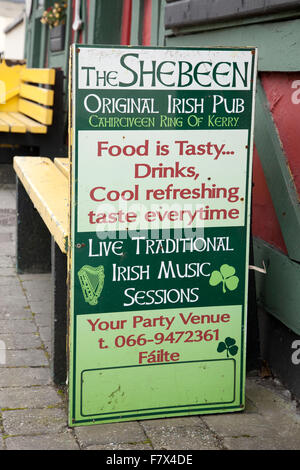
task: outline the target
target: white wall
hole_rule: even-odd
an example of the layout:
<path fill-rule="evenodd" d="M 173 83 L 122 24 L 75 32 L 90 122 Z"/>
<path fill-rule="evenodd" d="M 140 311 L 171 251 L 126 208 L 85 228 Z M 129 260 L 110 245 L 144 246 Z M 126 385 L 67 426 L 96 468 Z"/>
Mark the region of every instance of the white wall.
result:
<path fill-rule="evenodd" d="M 19 17 L 24 9 L 25 5 L 24 3 L 16 3 L 12 1 L 6 1 L 0 0 L 0 52 L 4 52 L 4 57 L 10 59 L 22 59 L 24 55 L 25 22 L 21 23 L 8 33 L 6 35 L 4 32 L 5 28 L 14 22 L 15 19 Z"/>
<path fill-rule="evenodd" d="M 1 17 L 0 15 L 0 52 L 4 52 L 5 48 L 5 37 L 4 30 L 9 23 L 11 23 L 12 19 L 8 17 Z"/>
<path fill-rule="evenodd" d="M 4 57 L 8 59 L 15 59 L 19 60 L 24 58 L 24 52 L 25 30 L 25 21 L 18 25 L 13 29 L 5 35 Z"/>

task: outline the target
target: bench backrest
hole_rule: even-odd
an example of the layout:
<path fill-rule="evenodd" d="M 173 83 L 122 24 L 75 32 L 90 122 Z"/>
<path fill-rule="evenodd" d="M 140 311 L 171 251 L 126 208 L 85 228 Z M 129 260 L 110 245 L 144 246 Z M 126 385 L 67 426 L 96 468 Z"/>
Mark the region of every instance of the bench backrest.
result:
<path fill-rule="evenodd" d="M 21 73 L 21 81 L 18 106 L 18 111 L 43 124 L 47 125 L 51 125 L 53 120 L 53 111 L 52 107 L 54 102 L 54 90 L 49 87 L 54 87 L 55 81 L 55 69 L 32 69 L 24 68 Z"/>
<path fill-rule="evenodd" d="M 18 106 L 20 83 L 20 76 L 22 71 L 26 67 L 25 64 L 19 64 L 11 66 L 7 65 L 6 61 L 0 61 L 0 112 L 15 112 L 18 110 Z"/>

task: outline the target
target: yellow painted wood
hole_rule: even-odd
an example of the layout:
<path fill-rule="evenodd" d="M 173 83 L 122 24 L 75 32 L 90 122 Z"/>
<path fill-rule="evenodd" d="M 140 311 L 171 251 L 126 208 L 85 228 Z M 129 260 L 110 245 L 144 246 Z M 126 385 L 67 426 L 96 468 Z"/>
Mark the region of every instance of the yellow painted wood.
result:
<path fill-rule="evenodd" d="M 69 158 L 56 158 L 55 157 L 54 162 L 57 167 L 62 173 L 66 178 L 69 178 L 70 170 Z"/>
<path fill-rule="evenodd" d="M 10 99 L 16 96 L 19 95 L 20 90 L 20 86 L 18 86 L 6 92 L 6 101 L 12 100 Z"/>
<path fill-rule="evenodd" d="M 17 95 L 18 96 L 14 96 L 10 99 L 1 104 L 0 102 L 0 112 L 16 112 L 18 109 L 19 100 L 19 96 Z"/>
<path fill-rule="evenodd" d="M 46 126 L 35 121 L 20 113 L 15 112 L 17 113 L 10 113 L 10 115 L 14 117 L 16 119 L 21 122 L 26 126 L 26 130 L 29 132 L 36 134 L 46 134 L 47 132 L 47 126 Z"/>
<path fill-rule="evenodd" d="M 49 89 L 42 88 L 37 86 L 30 85 L 23 83 L 22 82 L 20 89 L 20 96 L 31 100 L 47 106 L 53 106 L 54 100 L 54 91 Z"/>
<path fill-rule="evenodd" d="M 9 132 L 10 128 L 8 124 L 0 119 L 0 132 Z"/>
<path fill-rule="evenodd" d="M 11 132 L 22 133 L 29 132 L 43 134 L 47 132 L 46 126 L 51 125 L 53 120 L 53 110 L 47 107 L 53 106 L 54 100 L 54 91 L 37 86 L 30 85 L 22 82 L 26 82 L 49 85 L 55 85 L 55 69 L 27 69 L 25 64 L 10 67 L 6 65 L 5 61 L 0 62 L 0 113 L 1 115 L 0 132 Z M 28 121 L 28 117 L 34 119 Z M 22 119 L 21 115 L 24 115 Z"/>
<path fill-rule="evenodd" d="M 31 102 L 21 98 L 19 101 L 19 107 L 18 111 L 25 114 L 38 121 L 46 125 L 50 125 L 52 124 L 53 114 L 53 110 Z"/>
<path fill-rule="evenodd" d="M 26 126 L 21 122 L 11 115 L 10 113 L 0 112 L 0 120 L 6 123 L 10 128 L 10 132 L 17 133 L 25 133 L 26 131 Z"/>
<path fill-rule="evenodd" d="M 0 64 L 0 105 L 7 105 L 10 100 L 18 95 L 21 82 L 21 73 L 26 67 L 25 63 L 24 65 L 7 66 L 4 59 Z M 7 108 L 2 110 L 8 111 L 12 109 Z"/>
<path fill-rule="evenodd" d="M 14 169 L 37 210 L 63 253 L 66 253 L 66 249 L 68 237 L 69 217 L 69 187 L 68 180 L 57 167 L 49 158 L 39 157 L 14 157 Z"/>
<path fill-rule="evenodd" d="M 21 73 L 21 77 L 22 81 L 23 81 L 42 84 L 54 85 L 55 83 L 55 69 L 34 68 L 34 69 L 25 68 Z"/>

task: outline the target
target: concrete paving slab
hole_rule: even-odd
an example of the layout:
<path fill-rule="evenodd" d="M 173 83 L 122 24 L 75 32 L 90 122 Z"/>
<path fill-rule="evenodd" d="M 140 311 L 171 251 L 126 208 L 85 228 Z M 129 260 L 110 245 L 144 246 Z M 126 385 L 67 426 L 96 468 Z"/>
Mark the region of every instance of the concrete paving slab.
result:
<path fill-rule="evenodd" d="M 147 436 L 152 443 L 155 450 L 185 450 L 189 449 L 200 450 L 219 450 L 221 447 L 219 442 L 205 423 L 198 416 L 193 417 L 161 419 L 140 421 L 143 427 Z"/>
<path fill-rule="evenodd" d="M 300 415 L 298 410 L 297 403 L 292 401 L 284 389 L 277 387 L 273 379 L 265 380 L 258 378 L 247 379 L 246 393 L 249 400 L 245 403 L 250 403 L 250 410 L 246 408 L 245 412 L 220 415 L 209 415 L 202 418 L 206 423 L 221 439 L 226 449 L 236 450 L 255 449 L 260 450 L 264 449 L 268 450 L 281 449 L 291 450 L 300 449 Z M 256 404 L 254 408 L 252 404 Z"/>
<path fill-rule="evenodd" d="M 49 343 L 51 340 L 51 327 L 49 326 L 41 326 L 39 329 L 40 336 L 43 342 L 45 343 Z"/>
<path fill-rule="evenodd" d="M 2 289 L 2 286 L 16 286 L 20 287 L 20 282 L 16 275 L 12 274 L 6 274 L 8 275 L 2 274 L 0 274 L 0 286 Z"/>
<path fill-rule="evenodd" d="M 16 258 L 13 256 L 11 256 L 0 253 L 0 258 L 1 274 L 5 276 L 6 268 L 12 268 L 12 270 L 10 270 L 10 272 L 15 270 L 16 262 Z M 7 272 L 8 274 L 8 271 Z"/>
<path fill-rule="evenodd" d="M 86 451 L 87 450 L 92 450 L 96 451 L 96 450 L 100 451 L 102 450 L 121 451 L 128 451 L 128 455 L 130 455 L 130 451 L 141 451 L 139 450 L 151 451 L 152 449 L 151 445 L 148 443 L 139 443 L 135 444 L 110 444 L 93 446 L 87 447 Z"/>
<path fill-rule="evenodd" d="M 33 313 L 34 320 L 40 330 L 41 327 L 51 327 L 51 315 L 50 313 L 45 315 L 43 314 L 37 314 Z"/>
<path fill-rule="evenodd" d="M 39 335 L 37 332 L 27 333 L 19 333 L 3 334 L 0 331 L 0 339 L 5 342 L 6 348 L 16 350 L 18 349 L 23 350 L 28 348 L 30 349 L 42 347 L 42 343 Z"/>
<path fill-rule="evenodd" d="M 45 341 L 43 344 L 44 347 L 46 352 L 50 355 L 51 355 L 51 353 L 52 343 L 49 341 Z"/>
<path fill-rule="evenodd" d="M 0 410 L 8 410 L 30 408 L 30 409 L 57 406 L 61 406 L 63 403 L 62 397 L 57 392 L 52 385 L 46 386 L 39 386 L 7 388 L 0 389 Z"/>
<path fill-rule="evenodd" d="M 36 436 L 24 436 L 12 437 L 6 438 L 5 442 L 7 450 L 70 450 L 79 450 L 79 447 L 74 438 L 68 431 L 63 433 L 55 434 L 47 434 Z"/>
<path fill-rule="evenodd" d="M 12 305 L 8 306 L 4 305 L 0 307 L 0 321 L 3 320 L 31 320 L 33 319 L 32 314 L 30 308 L 26 306 L 20 306 L 19 309 L 17 305 L 11 306 Z"/>
<path fill-rule="evenodd" d="M 20 333 L 18 334 L 31 333 L 36 332 L 37 330 L 35 323 L 30 319 L 20 319 L 22 320 L 16 319 L 11 319 L 10 321 L 2 320 L 1 318 L 0 323 L 0 333 L 3 334 L 9 334 Z"/>
<path fill-rule="evenodd" d="M 0 248 L 1 252 L 6 254 L 7 255 L 15 256 L 15 245 L 16 244 L 12 243 L 13 239 L 13 234 L 11 233 L 4 233 L 4 234 L 0 232 Z M 5 235 L 9 235 L 9 237 L 6 237 L 7 241 L 8 242 L 3 242 L 4 236 L 7 236 Z"/>
<path fill-rule="evenodd" d="M 247 395 L 252 401 L 256 403 L 258 410 L 261 414 L 270 418 L 275 414 L 277 418 L 279 412 L 282 417 L 292 414 L 296 420 L 300 422 L 300 414 L 297 413 L 297 402 L 290 399 L 290 394 L 282 386 L 277 384 L 275 380 L 258 380 L 254 378 L 247 381 L 246 392 Z"/>
<path fill-rule="evenodd" d="M 2 423 L 5 435 L 17 436 L 19 435 L 23 436 L 54 433 L 58 433 L 66 430 L 65 412 L 63 410 L 55 408 L 51 409 L 44 409 L 16 410 L 2 412 Z"/>
<path fill-rule="evenodd" d="M 51 285 L 49 281 L 33 280 L 27 280 L 29 281 L 24 281 L 22 282 L 22 286 L 25 292 L 27 298 L 29 302 L 43 302 L 45 299 L 45 297 L 48 298 L 50 294 L 51 290 Z"/>
<path fill-rule="evenodd" d="M 258 438 L 262 436 L 271 435 L 273 431 L 262 415 L 254 414 L 249 415 L 245 413 L 226 413 L 221 415 L 219 414 L 203 416 L 204 421 L 212 431 L 222 437 L 230 437 L 235 438 L 238 436 L 253 438 Z"/>
<path fill-rule="evenodd" d="M 30 367 L 10 368 L 8 367 L 1 369 L 0 374 L 0 388 L 21 387 L 26 386 L 47 385 L 52 383 L 49 367 Z"/>
<path fill-rule="evenodd" d="M 11 231 L 11 229 L 15 227 L 17 218 L 15 209 L 4 209 L 0 208 L 0 231 L 4 234 L 7 230 Z"/>
<path fill-rule="evenodd" d="M 0 368 L 7 367 L 16 367 L 25 366 L 32 367 L 45 366 L 49 366 L 49 362 L 43 350 L 33 349 L 29 349 L 25 350 L 10 350 L 6 351 L 6 360 L 5 364 L 0 364 Z"/>
<path fill-rule="evenodd" d="M 276 437 L 263 437 L 263 436 L 259 439 L 248 437 L 238 436 L 234 438 L 224 438 L 224 445 L 227 450 L 299 450 L 299 447 L 293 443 L 293 441 L 288 440 L 276 439 Z"/>
<path fill-rule="evenodd" d="M 107 424 L 103 424 L 81 427 L 76 427 L 73 429 L 78 440 L 83 447 L 88 447 L 93 445 L 110 444 L 117 444 L 142 442 L 148 440 L 141 426 L 137 422 L 133 421 L 131 422 L 126 422 Z"/>
<path fill-rule="evenodd" d="M 15 276 L 17 275 L 16 270 L 15 263 L 13 266 L 9 267 L 2 267 L 4 266 L 0 265 L 0 275 L 1 277 L 10 276 Z"/>
<path fill-rule="evenodd" d="M 21 299 L 25 302 L 25 305 L 28 305 L 28 303 L 25 296 L 20 284 L 15 283 L 14 286 L 10 285 L 5 285 L 7 286 L 1 285 L 0 288 L 0 297 L 6 305 L 10 305 L 10 302 L 13 306 L 14 301 Z"/>
<path fill-rule="evenodd" d="M 47 317 L 51 315 L 51 303 L 49 303 L 49 295 L 47 295 L 46 299 L 45 299 L 42 301 L 35 301 L 29 300 L 29 303 L 31 310 L 33 313 L 42 315 L 47 316 Z"/>

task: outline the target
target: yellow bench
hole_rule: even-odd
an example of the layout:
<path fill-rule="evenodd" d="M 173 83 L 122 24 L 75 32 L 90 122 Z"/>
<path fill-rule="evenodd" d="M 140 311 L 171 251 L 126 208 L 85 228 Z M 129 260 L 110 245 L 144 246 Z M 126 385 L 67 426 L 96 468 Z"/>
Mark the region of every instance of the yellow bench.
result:
<path fill-rule="evenodd" d="M 32 202 L 35 208 L 38 212 L 63 253 L 67 253 L 68 233 L 69 195 L 68 158 L 55 158 L 54 163 L 49 158 L 41 157 L 15 157 L 13 166 L 16 173 Z"/>
<path fill-rule="evenodd" d="M 65 383 L 67 366 L 66 365 L 67 305 L 67 259 L 69 224 L 69 162 L 67 158 L 55 158 L 53 162 L 50 158 L 40 157 L 14 157 L 13 165 L 17 176 L 17 211 L 18 215 L 16 253 L 18 271 L 22 273 L 27 272 L 43 272 L 52 271 L 52 318 L 51 365 L 53 381 L 57 384 Z"/>
<path fill-rule="evenodd" d="M 4 61 L 0 65 L 0 140 L 1 148 L 15 146 L 36 147 L 36 153 L 61 156 L 66 154 L 65 142 L 66 130 L 63 99 L 63 73 L 54 69 L 30 69 L 23 65 L 7 66 Z M 14 154 L 19 153 L 15 149 Z"/>

